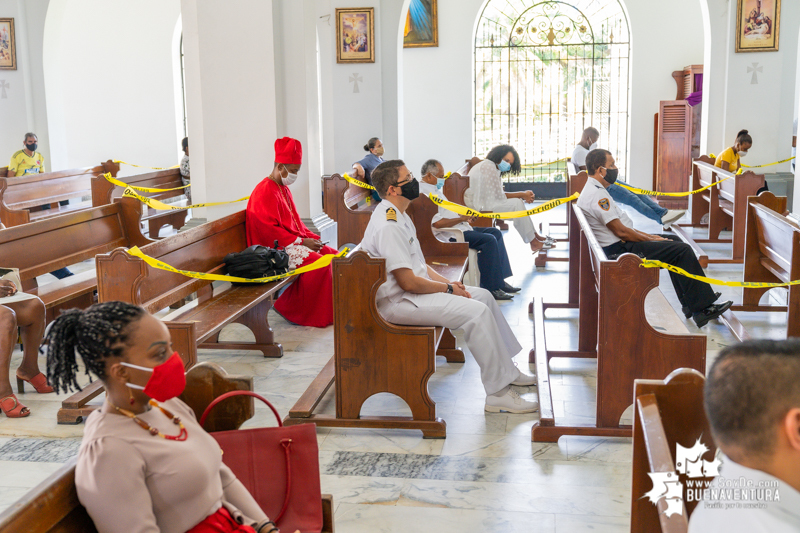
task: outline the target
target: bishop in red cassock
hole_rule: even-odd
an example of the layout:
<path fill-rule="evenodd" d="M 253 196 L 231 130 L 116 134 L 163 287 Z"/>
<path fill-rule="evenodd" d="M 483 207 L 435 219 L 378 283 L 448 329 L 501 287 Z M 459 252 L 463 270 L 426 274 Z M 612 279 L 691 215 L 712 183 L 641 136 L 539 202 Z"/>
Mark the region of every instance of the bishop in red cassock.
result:
<path fill-rule="evenodd" d="M 302 146 L 298 140 L 286 137 L 275 141 L 275 164 L 271 174 L 256 186 L 249 199 L 246 210 L 247 244 L 274 247 L 276 242 L 285 249 L 290 259 L 290 270 L 312 263 L 324 255 L 337 253 L 336 249 L 323 245 L 319 236 L 310 231 L 302 221 L 297 211 L 289 186 L 294 183 L 302 163 Z M 291 322 L 303 326 L 324 327 L 333 324 L 332 283 L 332 268 L 327 267 L 296 276 L 292 284 L 283 292 L 274 305 L 274 309 Z"/>

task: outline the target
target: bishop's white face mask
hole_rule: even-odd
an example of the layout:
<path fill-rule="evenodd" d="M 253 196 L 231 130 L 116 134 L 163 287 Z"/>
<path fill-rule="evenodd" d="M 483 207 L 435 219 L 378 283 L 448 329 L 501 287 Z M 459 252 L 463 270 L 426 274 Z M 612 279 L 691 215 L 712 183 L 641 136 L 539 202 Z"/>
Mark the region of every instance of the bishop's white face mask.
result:
<path fill-rule="evenodd" d="M 289 173 L 288 168 L 284 167 L 287 171 L 287 176 L 285 177 L 281 176 L 282 180 L 282 183 L 287 186 L 291 185 L 297 180 L 298 176 L 299 175 L 295 174 Z"/>

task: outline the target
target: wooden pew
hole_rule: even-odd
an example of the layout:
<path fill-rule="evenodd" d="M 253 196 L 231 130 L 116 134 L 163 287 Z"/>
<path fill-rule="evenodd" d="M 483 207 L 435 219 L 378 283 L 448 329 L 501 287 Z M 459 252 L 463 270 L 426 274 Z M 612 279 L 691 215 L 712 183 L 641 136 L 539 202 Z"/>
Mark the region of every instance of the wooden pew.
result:
<path fill-rule="evenodd" d="M 274 342 L 273 331 L 268 324 L 268 313 L 279 290 L 290 283 L 290 278 L 266 284 L 227 285 L 212 291 L 211 281 L 191 278 L 151 267 L 139 258 L 128 255 L 123 248 L 117 248 L 113 252 L 96 256 L 99 301 L 123 301 L 141 306 L 151 313 L 159 311 L 197 292 L 198 300 L 163 317 L 172 335 L 173 347 L 192 364 L 196 361 L 196 349 L 259 350 L 266 357 L 283 357 L 282 345 Z M 246 249 L 245 210 L 141 247 L 142 253 L 160 260 L 178 269 L 206 273 L 224 273 L 224 257 L 229 253 Z M 80 423 L 95 407 L 87 404 L 102 392 L 102 386 L 91 384 L 64 401 L 58 413 L 58 423 Z M 219 340 L 219 334 L 224 327 L 233 323 L 242 324 L 253 332 L 256 342 L 232 342 Z"/>
<path fill-rule="evenodd" d="M 705 335 L 691 335 L 659 289 L 659 270 L 640 268 L 641 258 L 633 254 L 624 254 L 615 260 L 609 260 L 593 234 L 581 209 L 573 205 L 573 214 L 578 220 L 581 233 L 580 249 L 579 302 L 580 321 L 577 351 L 552 351 L 547 349 L 542 298 L 536 297 L 533 304 L 534 326 L 534 348 L 530 353 L 530 362 L 536 364 L 541 417 L 532 428 L 532 440 L 539 442 L 556 442 L 561 435 L 631 436 L 631 428 L 620 424 L 620 417 L 630 404 L 630 388 L 635 379 L 661 379 L 675 369 L 685 367 L 705 372 L 706 340 Z M 555 418 L 549 379 L 549 359 L 555 357 L 596 358 L 598 362 L 596 421 L 594 425 L 561 425 Z M 571 250 L 571 256 L 579 250 Z"/>
<path fill-rule="evenodd" d="M 119 179 L 129 185 L 140 187 L 166 189 L 174 189 L 183 185 L 179 169 L 170 169 L 138 175 L 128 176 Z M 147 223 L 149 237 L 158 238 L 160 229 L 166 225 L 170 225 L 176 230 L 180 229 L 186 222 L 187 210 L 180 210 L 161 211 L 147 207 L 141 222 Z M 124 189 L 111 183 L 101 175 L 91 178 L 91 185 L 92 205 L 97 206 L 111 203 L 114 198 L 122 197 Z M 149 197 L 163 202 L 170 199 L 185 197 L 186 189 L 178 189 L 159 193 L 136 191 L 142 196 Z M 180 205 L 188 205 L 183 200 Z"/>
<path fill-rule="evenodd" d="M 797 223 L 781 214 L 786 210 L 787 197 L 777 197 L 770 192 L 766 191 L 757 196 L 748 198 L 748 210 L 747 214 L 743 281 L 752 282 L 777 283 L 793 281 L 800 279 L 800 227 Z M 770 289 L 766 288 L 743 288 L 743 298 L 742 305 L 733 305 L 731 311 L 758 311 L 787 312 L 787 337 L 800 337 L 800 286 L 789 286 L 788 291 L 788 306 L 759 305 L 761 298 Z M 739 340 L 743 340 L 742 334 L 746 335 L 746 331 L 730 312 L 721 317 Z"/>
<path fill-rule="evenodd" d="M 446 422 L 436 416 L 435 402 L 428 395 L 427 382 L 435 370 L 435 355 L 444 356 L 448 362 L 465 362 L 463 352 L 457 347 L 454 335 L 446 328 L 396 325 L 385 321 L 379 314 L 375 299 L 378 288 L 386 279 L 385 259 L 371 257 L 357 247 L 345 258 L 333 260 L 334 298 L 334 355 L 292 408 L 284 423 L 290 425 L 312 421 L 322 427 L 347 427 L 421 429 L 424 438 L 446 438 Z M 441 245 L 439 255 L 426 256 L 429 266 L 448 279 L 461 279 L 466 268 L 468 247 L 467 243 L 443 243 L 436 241 Z M 392 393 L 404 400 L 412 412 L 412 417 L 388 416 L 360 416 L 361 408 L 369 397 L 382 392 Z M 335 382 L 336 415 L 314 414 L 315 409 Z M 426 197 L 414 201 L 429 201 Z"/>
<path fill-rule="evenodd" d="M 580 246 L 581 236 L 579 223 L 573 212 L 573 202 L 566 204 L 568 219 L 568 249 L 569 253 L 568 260 L 568 297 L 567 302 L 543 302 L 543 311 L 550 308 L 563 309 L 578 309 L 579 301 Z M 571 195 L 582 191 L 588 179 L 587 171 L 583 171 L 569 177 L 567 193 Z M 533 314 L 534 302 L 530 302 L 528 309 L 529 314 Z M 577 253 L 572 253 L 573 249 Z"/>
<path fill-rule="evenodd" d="M 93 533 L 97 531 L 85 508 L 79 502 L 75 482 L 75 469 L 76 459 L 72 459 L 56 472 L 29 492 L 0 515 L 0 532 L 48 533 L 69 532 Z M 219 395 L 234 390 L 253 390 L 253 377 L 230 375 L 213 363 L 200 363 L 187 372 L 187 386 L 181 397 L 195 412 L 198 419 L 209 403 Z M 227 400 L 213 410 L 207 419 L 205 426 L 207 431 L 235 430 L 255 414 L 253 399 L 245 397 Z M 333 496 L 322 494 L 323 533 L 333 533 Z"/>
<path fill-rule="evenodd" d="M 692 190 L 696 190 L 726 178 L 730 178 L 704 192 L 690 196 L 690 224 L 672 226 L 672 231 L 684 242 L 691 245 L 704 269 L 710 263 L 742 263 L 744 259 L 745 233 L 747 209 L 747 198 L 754 195 L 765 183 L 764 175 L 757 175 L 750 170 L 738 176 L 714 166 L 714 160 L 707 156 L 702 156 L 693 160 Z M 729 243 L 732 242 L 732 258 L 709 258 L 697 243 Z M 702 227 L 701 220 L 704 214 L 709 214 L 708 231 L 708 239 L 696 239 L 686 233 L 681 227 Z M 720 232 L 725 229 L 732 230 L 733 239 L 719 239 Z"/>
<path fill-rule="evenodd" d="M 87 202 L 72 203 L 64 206 L 58 206 L 59 201 L 82 198 L 91 195 L 91 179 L 107 172 L 116 177 L 119 170 L 119 165 L 110 160 L 97 166 L 7 178 L 7 169 L 0 177 L 0 220 L 5 226 L 10 227 L 48 218 L 92 207 L 93 203 Z M 42 206 L 44 204 L 52 204 L 52 209 L 31 212 L 31 208 Z"/>
<path fill-rule="evenodd" d="M 703 407 L 703 388 L 705 380 L 703 374 L 691 369 L 682 368 L 674 371 L 663 380 L 644 380 L 638 379 L 634 381 L 633 458 L 631 516 L 631 532 L 685 533 L 688 528 L 688 521 L 698 502 L 684 502 L 681 514 L 666 515 L 667 503 L 663 498 L 655 505 L 643 495 L 653 489 L 653 482 L 647 473 L 666 472 L 676 472 L 675 452 L 677 443 L 686 448 L 692 448 L 700 439 L 708 448 L 702 459 L 711 462 L 716 454 L 716 448 Z M 706 483 L 712 481 L 712 477 L 691 478 L 697 482 Z M 685 483 L 687 477 L 680 473 L 679 480 Z"/>
<path fill-rule="evenodd" d="M 24 291 L 40 297 L 47 308 L 47 322 L 52 321 L 61 310 L 76 307 L 84 308 L 94 303 L 94 294 L 97 288 L 97 279 L 94 271 L 89 271 L 39 286 L 35 277 L 85 260 L 94 258 L 96 254 L 107 252 L 121 246 L 143 246 L 153 241 L 141 234 L 139 221 L 141 216 L 141 203 L 131 199 L 123 199 L 112 204 L 49 218 L 10 228 L 0 231 L 0 255 L 3 266 L 19 268 Z"/>
<path fill-rule="evenodd" d="M 371 199 L 372 190 L 359 187 L 351 184 L 338 174 L 323 176 L 323 210 L 331 219 L 337 222 L 337 232 L 338 244 L 342 246 L 349 243 L 354 244 L 360 243 L 370 219 L 372 213 L 377 203 Z"/>

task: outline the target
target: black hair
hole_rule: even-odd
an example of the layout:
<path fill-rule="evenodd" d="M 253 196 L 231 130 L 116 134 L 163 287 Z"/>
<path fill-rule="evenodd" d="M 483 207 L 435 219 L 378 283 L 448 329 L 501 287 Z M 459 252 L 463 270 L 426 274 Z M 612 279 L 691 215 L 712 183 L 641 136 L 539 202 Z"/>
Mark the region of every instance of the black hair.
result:
<path fill-rule="evenodd" d="M 515 175 L 519 175 L 521 172 L 521 164 L 519 156 L 514 147 L 510 145 L 500 145 L 495 147 L 487 154 L 486 158 L 498 165 L 510 151 L 514 157 L 514 162 L 511 166 L 510 174 Z"/>
<path fill-rule="evenodd" d="M 768 340 L 754 340 L 730 346 L 721 351 L 708 373 L 704 391 L 705 408 L 715 440 L 729 456 L 731 451 L 724 449 L 726 445 L 732 447 L 734 453 L 763 459 L 772 454 L 776 443 L 775 430 L 791 408 L 800 408 L 800 339 L 778 341 Z"/>
<path fill-rule="evenodd" d="M 741 145 L 746 143 L 752 145 L 753 141 L 751 136 L 749 134 L 748 130 L 744 129 L 737 134 L 736 142 Z"/>
<path fill-rule="evenodd" d="M 49 384 L 58 391 L 69 392 L 73 387 L 81 391 L 76 378 L 78 370 L 76 353 L 80 354 L 88 376 L 93 374 L 103 381 L 105 377 L 105 358 L 122 355 L 124 349 L 120 345 L 127 342 L 129 326 L 147 313 L 143 308 L 125 302 L 113 301 L 91 305 L 87 310 L 71 309 L 63 312 L 50 326 L 46 339 L 49 344 L 47 352 L 47 372 Z"/>
<path fill-rule="evenodd" d="M 429 173 L 438 170 L 436 166 L 442 164 L 438 160 L 434 159 L 429 159 L 423 164 L 421 168 L 421 172 L 420 176 L 424 176 Z"/>
<path fill-rule="evenodd" d="M 612 154 L 608 150 L 602 149 L 595 149 L 587 154 L 585 164 L 588 175 L 594 175 L 600 167 L 605 167 L 607 160 L 607 156 Z"/>
<path fill-rule="evenodd" d="M 404 161 L 400 160 L 390 160 L 382 163 L 375 168 L 371 174 L 371 180 L 373 185 L 381 198 L 385 198 L 388 188 L 396 185 L 399 179 L 399 168 L 405 165 Z"/>
<path fill-rule="evenodd" d="M 184 137 L 182 140 L 182 149 L 185 151 L 188 147 L 188 137 Z"/>
<path fill-rule="evenodd" d="M 364 144 L 364 151 L 368 151 L 372 150 L 380 139 L 378 137 L 374 137 L 370 139 L 369 140 L 365 146 Z"/>

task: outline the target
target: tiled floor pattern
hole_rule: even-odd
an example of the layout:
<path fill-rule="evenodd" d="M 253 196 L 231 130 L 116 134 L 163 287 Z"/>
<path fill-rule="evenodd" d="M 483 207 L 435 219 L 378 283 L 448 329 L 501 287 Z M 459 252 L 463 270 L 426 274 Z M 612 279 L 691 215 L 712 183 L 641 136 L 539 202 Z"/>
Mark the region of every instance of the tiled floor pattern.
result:
<path fill-rule="evenodd" d="M 538 415 L 487 414 L 483 411 L 484 395 L 475 361 L 467 351 L 466 364 L 449 364 L 440 358 L 429 386 L 439 416 L 446 420 L 448 436 L 446 440 L 425 440 L 418 431 L 341 429 L 318 429 L 323 492 L 333 493 L 336 506 L 336 528 L 340 533 L 405 531 L 446 533 L 464 531 L 531 532 L 623 532 L 629 529 L 631 440 L 625 439 L 563 436 L 557 444 L 531 443 L 530 430 Z M 83 426 L 56 425 L 56 412 L 64 395 L 38 395 L 29 391 L 19 397 L 33 412 L 23 420 L 0 419 L 0 510 L 6 507 L 76 454 Z M 270 360 L 250 351 L 200 351 L 199 360 L 216 362 L 232 374 L 254 375 L 255 389 L 271 401 L 284 416 L 332 355 L 333 328 L 322 330 L 291 325 L 272 312 L 270 321 L 286 353 L 280 360 Z M 520 367 L 527 367 L 527 352 L 532 346 L 532 323 L 526 307 L 533 295 L 543 295 L 547 301 L 564 301 L 567 282 L 566 263 L 551 263 L 544 269 L 533 268 L 533 258 L 513 228 L 505 238 L 515 272 L 512 283 L 524 289 L 513 301 L 500 304 L 506 317 L 524 349 L 516 358 Z M 569 422 L 592 423 L 595 409 L 596 364 L 593 360 L 553 359 L 551 379 L 556 415 Z M 577 312 L 551 309 L 546 318 L 549 349 L 576 349 Z M 756 336 L 782 338 L 786 321 L 782 313 L 761 314 L 741 313 L 740 318 Z M 394 396 L 379 395 L 369 400 L 362 413 L 407 414 L 409 408 Z M 708 364 L 718 351 L 735 341 L 722 324 L 712 322 L 702 332 L 708 335 Z M 740 265 L 712 265 L 707 274 L 725 280 L 741 279 Z M 272 424 L 272 414 L 263 406 L 246 426 L 254 427 Z M 662 273 L 661 288 L 674 308 L 680 308 L 666 273 Z M 253 340 L 248 330 L 233 325 L 222 336 Z M 730 245 L 706 245 L 710 255 L 718 258 L 730 253 Z M 631 212 L 638 228 L 655 233 L 659 227 Z M 563 206 L 543 216 L 550 221 L 564 220 Z M 320 406 L 321 412 L 334 412 L 333 396 L 329 395 Z M 738 290 L 722 287 L 725 298 L 739 299 Z M 518 389 L 527 396 L 536 398 L 535 389 Z M 20 353 L 13 354 L 12 371 L 19 363 Z M 692 321 L 686 321 L 690 332 L 698 332 Z M 92 265 L 83 263 L 74 267 L 77 272 Z"/>

